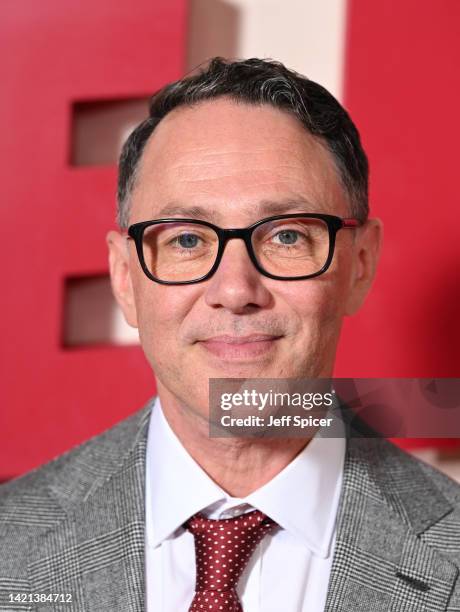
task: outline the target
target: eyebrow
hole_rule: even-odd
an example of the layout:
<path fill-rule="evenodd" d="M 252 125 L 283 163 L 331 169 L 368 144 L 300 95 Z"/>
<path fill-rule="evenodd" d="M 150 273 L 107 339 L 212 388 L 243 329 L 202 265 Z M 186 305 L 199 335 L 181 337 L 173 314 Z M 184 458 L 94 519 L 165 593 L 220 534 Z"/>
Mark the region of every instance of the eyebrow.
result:
<path fill-rule="evenodd" d="M 265 214 L 272 215 L 287 213 L 294 210 L 297 212 L 319 212 L 318 207 L 302 196 L 286 199 L 278 201 L 274 200 L 263 200 L 256 205 L 257 212 Z"/>
<path fill-rule="evenodd" d="M 301 195 L 300 197 L 281 200 L 280 201 L 272 200 L 263 200 L 256 203 L 251 211 L 263 215 L 272 216 L 286 213 L 290 211 L 301 212 L 320 212 L 319 207 L 314 205 Z M 181 216 L 187 218 L 216 220 L 218 216 L 215 209 L 210 209 L 197 205 L 187 206 L 176 203 L 169 203 L 158 211 L 158 217 Z"/>
<path fill-rule="evenodd" d="M 203 219 L 209 218 L 214 219 L 216 215 L 213 210 L 209 210 L 200 206 L 196 205 L 190 206 L 186 206 L 172 203 L 160 209 L 158 213 L 158 217 L 180 216 L 188 218 Z"/>

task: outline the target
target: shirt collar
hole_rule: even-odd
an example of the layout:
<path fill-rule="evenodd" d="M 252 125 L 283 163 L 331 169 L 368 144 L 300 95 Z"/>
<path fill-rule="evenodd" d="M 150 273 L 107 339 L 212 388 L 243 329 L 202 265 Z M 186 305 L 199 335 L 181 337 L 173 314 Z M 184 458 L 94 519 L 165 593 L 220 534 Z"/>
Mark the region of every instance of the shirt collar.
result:
<path fill-rule="evenodd" d="M 315 554 L 324 558 L 329 557 L 334 532 L 342 481 L 343 466 L 345 454 L 345 437 L 331 438 L 323 438 L 315 436 L 297 456 L 269 482 L 246 497 L 246 502 L 261 510 L 308 547 Z"/>
<path fill-rule="evenodd" d="M 226 498 L 226 494 L 204 471 L 185 449 L 169 425 L 163 413 L 158 396 L 152 409 L 147 442 L 146 465 L 147 541 L 148 545 L 155 547 L 181 527 L 186 520 L 209 505 Z"/>
<path fill-rule="evenodd" d="M 324 558 L 329 555 L 334 531 L 342 479 L 345 445 L 345 437 L 331 438 L 322 438 L 315 436 L 296 458 L 269 482 L 238 502 L 245 502 L 265 513 L 296 538 L 301 541 L 315 554 Z M 163 414 L 158 396 L 151 415 L 147 445 L 146 486 L 147 521 L 147 545 L 154 547 L 170 536 L 192 515 L 217 502 L 228 500 L 229 496 L 205 472 L 188 453 L 170 427 Z"/>

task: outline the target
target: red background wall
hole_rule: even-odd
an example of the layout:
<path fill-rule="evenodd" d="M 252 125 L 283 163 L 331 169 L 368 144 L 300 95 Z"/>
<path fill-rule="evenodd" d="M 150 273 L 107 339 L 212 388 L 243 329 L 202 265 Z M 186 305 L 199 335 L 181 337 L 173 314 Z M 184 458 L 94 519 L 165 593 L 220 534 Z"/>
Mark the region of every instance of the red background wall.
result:
<path fill-rule="evenodd" d="M 70 167 L 71 108 L 74 101 L 143 97 L 183 72 L 186 13 L 184 0 L 153 1 L 149 0 L 74 0 L 63 2 L 59 0 L 5 0 L 0 7 L 0 60 L 1 64 L 0 129 L 1 138 L 0 169 L 2 228 L 2 291 L 0 324 L 2 384 L 0 423 L 0 479 L 30 469 L 139 408 L 155 390 L 153 378 L 139 347 L 98 347 L 64 350 L 61 340 L 65 277 L 96 274 L 107 271 L 106 231 L 114 226 L 116 166 Z"/>
<path fill-rule="evenodd" d="M 384 248 L 377 278 L 372 293 L 360 315 L 346 322 L 337 361 L 336 375 L 370 377 L 460 377 L 460 263 L 458 170 L 460 131 L 459 111 L 460 105 L 460 41 L 459 37 L 460 5 L 456 0 L 389 0 L 382 2 L 351 0 L 348 5 L 347 42 L 345 69 L 345 103 L 359 128 L 371 165 L 370 197 L 372 214 L 384 220 Z M 459 447 L 459 440 L 425 440 L 399 442 L 406 447 L 427 445 Z"/>
<path fill-rule="evenodd" d="M 64 278 L 107 273 L 105 233 L 114 223 L 115 166 L 73 167 L 69 165 L 72 102 L 143 97 L 182 74 L 186 33 L 185 0 L 134 0 L 82 0 L 62 3 L 57 0 L 4 0 L 0 8 L 0 55 L 3 94 L 0 98 L 0 173 L 2 221 L 2 294 L 0 323 L 2 384 L 0 420 L 0 479 L 16 475 L 39 464 L 138 409 L 155 390 L 153 378 L 139 347 L 100 346 L 66 349 L 61 346 Z M 389 0 L 385 3 L 353 0 L 349 3 L 345 85 L 345 101 L 362 134 L 372 167 L 371 210 L 385 222 L 385 247 L 375 288 L 360 316 L 346 321 L 336 369 L 336 376 L 390 377 L 397 376 L 459 376 L 459 260 L 457 154 L 460 126 L 456 114 L 460 104 L 458 23 L 460 19 L 460 6 L 457 0 L 429 1 Z"/>
<path fill-rule="evenodd" d="M 371 213 L 384 221 L 384 248 L 378 276 L 373 292 L 360 316 L 347 322 L 336 371 L 344 376 L 381 377 L 460 377 L 460 272 L 458 160 L 460 91 L 460 3 L 455 0 L 387 0 L 383 2 L 352 0 L 349 5 L 345 84 L 345 102 L 360 130 L 371 164 Z"/>

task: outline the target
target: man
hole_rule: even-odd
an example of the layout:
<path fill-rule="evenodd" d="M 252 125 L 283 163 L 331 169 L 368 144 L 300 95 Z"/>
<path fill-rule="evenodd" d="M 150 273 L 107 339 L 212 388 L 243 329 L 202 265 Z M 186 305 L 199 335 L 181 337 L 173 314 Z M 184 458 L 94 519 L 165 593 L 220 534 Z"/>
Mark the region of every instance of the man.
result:
<path fill-rule="evenodd" d="M 363 302 L 374 278 L 381 238 L 381 221 L 368 218 L 366 158 L 356 129 L 347 113 L 325 89 L 276 63 L 254 59 L 230 63 L 215 58 L 206 70 L 165 87 L 152 99 L 149 118 L 136 129 L 125 144 L 119 167 L 119 231 L 107 234 L 113 290 L 129 324 L 138 328 L 143 349 L 156 375 L 158 394 L 144 409 L 112 429 L 1 489 L 0 526 L 2 549 L 0 569 L 1 610 L 170 611 L 202 610 L 293 611 L 384 611 L 460 610 L 458 571 L 460 560 L 460 489 L 454 482 L 381 439 L 209 438 L 208 381 L 212 378 L 331 378 L 343 317 L 354 314 Z M 20 598 L 13 595 L 53 593 L 63 597 L 57 602 Z"/>

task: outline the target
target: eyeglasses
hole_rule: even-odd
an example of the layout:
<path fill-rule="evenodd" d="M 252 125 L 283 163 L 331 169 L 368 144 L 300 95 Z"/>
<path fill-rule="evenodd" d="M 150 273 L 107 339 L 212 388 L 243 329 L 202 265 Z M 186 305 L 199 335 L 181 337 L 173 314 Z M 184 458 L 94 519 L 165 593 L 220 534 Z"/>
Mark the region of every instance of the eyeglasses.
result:
<path fill-rule="evenodd" d="M 277 280 L 302 280 L 315 277 L 326 272 L 332 261 L 337 233 L 340 229 L 355 228 L 363 224 L 359 219 L 343 218 L 334 215 L 305 213 L 279 215 L 263 219 L 245 228 L 223 229 L 206 221 L 182 218 L 166 218 L 135 223 L 128 228 L 128 237 L 134 240 L 140 264 L 147 277 L 155 282 L 166 285 L 176 285 L 197 283 L 208 279 L 216 272 L 228 240 L 237 238 L 244 241 L 250 258 L 256 269 L 265 276 Z"/>

